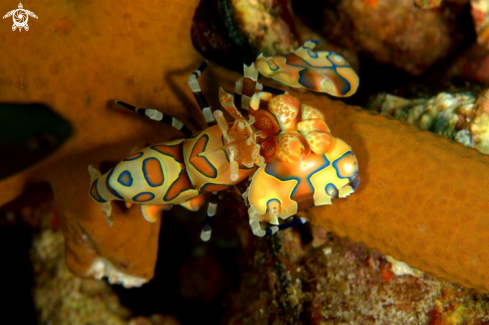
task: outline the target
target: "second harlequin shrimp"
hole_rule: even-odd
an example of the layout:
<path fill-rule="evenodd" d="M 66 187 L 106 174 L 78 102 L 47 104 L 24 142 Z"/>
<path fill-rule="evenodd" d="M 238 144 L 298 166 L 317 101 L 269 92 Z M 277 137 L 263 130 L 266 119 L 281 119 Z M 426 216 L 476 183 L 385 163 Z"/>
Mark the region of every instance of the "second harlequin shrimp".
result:
<path fill-rule="evenodd" d="M 359 84 L 359 80 L 358 76 L 345 59 L 336 53 L 328 51 L 312 51 L 319 42 L 309 41 L 295 51 L 284 55 L 278 55 L 271 57 L 265 57 L 261 54 L 256 61 L 256 65 L 262 75 L 279 81 L 291 87 L 298 88 L 304 88 L 318 92 L 324 92 L 337 97 L 347 97 L 353 95 L 356 91 Z"/>

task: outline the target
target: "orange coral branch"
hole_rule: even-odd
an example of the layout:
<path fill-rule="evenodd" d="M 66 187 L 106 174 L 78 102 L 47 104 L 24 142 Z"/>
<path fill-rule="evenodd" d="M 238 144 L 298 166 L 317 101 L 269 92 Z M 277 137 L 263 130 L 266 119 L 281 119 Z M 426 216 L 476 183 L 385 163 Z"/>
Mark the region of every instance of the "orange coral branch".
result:
<path fill-rule="evenodd" d="M 332 133 L 349 143 L 354 149 L 359 162 L 361 183 L 355 194 L 330 206 L 312 208 L 306 212 L 313 222 L 340 235 L 392 256 L 424 271 L 481 291 L 489 291 L 489 189 L 485 180 L 489 175 L 489 157 L 443 137 L 369 112 L 308 94 L 300 96 L 301 101 L 322 109 Z"/>
<path fill-rule="evenodd" d="M 129 153 L 130 148 L 180 137 L 179 132 L 139 118 L 108 105 L 111 100 L 119 99 L 140 105 L 158 107 L 166 113 L 183 118 L 194 105 L 191 92 L 186 85 L 188 76 L 203 59 L 193 48 L 190 38 L 190 25 L 198 1 L 169 0 L 159 3 L 122 1 L 116 4 L 91 2 L 60 5 L 55 2 L 42 2 L 30 8 L 40 18 L 33 21 L 28 31 L 14 33 L 11 29 L 12 21 L 3 20 L 1 25 L 0 44 L 5 44 L 0 63 L 0 101 L 25 103 L 40 102 L 48 105 L 74 125 L 74 135 L 62 148 L 48 159 L 21 174 L 11 177 L 0 183 L 0 206 L 20 194 L 29 181 L 48 181 L 53 188 L 66 241 L 68 266 L 79 276 L 108 276 L 109 280 L 129 286 L 139 285 L 153 277 L 158 245 L 159 222 L 151 225 L 142 218 L 138 207 L 124 212 L 117 207 L 112 215 L 116 224 L 112 227 L 108 227 L 99 209 L 86 194 L 88 184 L 87 165 L 95 163 L 96 168 L 102 162 L 116 162 Z M 0 3 L 0 12 L 9 12 L 11 3 Z M 59 33 L 59 21 L 70 27 L 68 32 Z"/>

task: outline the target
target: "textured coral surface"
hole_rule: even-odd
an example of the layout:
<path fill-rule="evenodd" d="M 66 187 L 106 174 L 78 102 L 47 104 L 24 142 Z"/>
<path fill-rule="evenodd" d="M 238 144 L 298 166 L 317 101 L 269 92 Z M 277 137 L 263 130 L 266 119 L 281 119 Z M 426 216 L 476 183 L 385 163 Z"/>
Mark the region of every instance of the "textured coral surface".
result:
<path fill-rule="evenodd" d="M 300 99 L 314 106 L 324 107 L 325 116 L 332 133 L 343 139 L 352 146 L 359 160 L 361 181 L 356 193 L 345 200 L 336 202 L 331 206 L 317 207 L 307 211 L 314 221 L 327 229 L 390 255 L 426 272 L 485 291 L 489 291 L 489 268 L 487 262 L 489 258 L 489 188 L 484 185 L 483 178 L 489 176 L 489 157 L 445 138 L 369 112 L 339 104 L 327 105 L 326 101 L 305 93 Z"/>
<path fill-rule="evenodd" d="M 86 196 L 89 180 L 87 166 L 91 164 L 98 168 L 102 161 L 119 161 L 131 148 L 180 136 L 178 132 L 114 108 L 109 102 L 118 99 L 142 106 L 164 107 L 164 111 L 187 121 L 187 107 L 194 108 L 186 82 L 188 75 L 203 60 L 193 49 L 189 38 L 191 19 L 198 1 L 167 1 L 157 4 L 147 2 L 137 3 L 126 1 L 115 4 L 107 2 L 71 2 L 62 5 L 55 1 L 46 1 L 24 8 L 34 12 L 40 19 L 29 19 L 30 31 L 18 33 L 11 30 L 12 20 L 2 20 L 3 31 L 0 35 L 0 44 L 8 44 L 0 56 L 0 102 L 43 102 L 75 125 L 74 136 L 61 150 L 38 166 L 0 182 L 0 205 L 6 203 L 20 194 L 28 182 L 46 180 L 51 184 L 59 210 L 66 241 L 68 265 L 74 273 L 84 276 L 96 275 L 90 268 L 96 258 L 103 257 L 123 273 L 133 275 L 132 282 L 152 278 L 156 258 L 159 223 L 151 224 L 141 218 L 139 209 L 124 210 L 114 207 L 114 227 L 108 227 L 99 208 Z M 12 3 L 1 2 L 0 12 L 12 10 Z"/>
<path fill-rule="evenodd" d="M 260 252 L 254 255 L 254 262 L 249 265 L 247 269 L 243 268 L 243 278 L 239 291 L 231 296 L 232 305 L 224 319 L 229 324 L 389 324 L 445 325 L 466 324 L 485 324 L 489 321 L 487 295 L 477 294 L 474 289 L 468 289 L 425 275 L 419 277 L 394 275 L 391 271 L 391 266 L 381 255 L 360 245 L 352 243 L 314 225 L 310 229 L 305 229 L 283 232 L 274 237 L 254 242 Z"/>

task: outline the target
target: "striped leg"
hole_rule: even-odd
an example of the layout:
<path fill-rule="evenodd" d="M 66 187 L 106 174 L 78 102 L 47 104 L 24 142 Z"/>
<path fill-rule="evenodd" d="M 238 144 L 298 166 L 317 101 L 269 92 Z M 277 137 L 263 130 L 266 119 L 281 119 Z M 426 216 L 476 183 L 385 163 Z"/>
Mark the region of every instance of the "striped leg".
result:
<path fill-rule="evenodd" d="M 244 116 L 248 116 L 249 104 L 251 97 L 255 92 L 255 90 L 261 90 L 261 84 L 257 83 L 258 71 L 253 63 L 248 67 L 245 63 L 243 66 L 243 77 L 238 80 L 235 85 L 235 91 L 234 102 L 236 107 Z"/>
<path fill-rule="evenodd" d="M 265 229 L 265 233 L 264 236 L 272 235 L 277 233 L 277 232 L 282 230 L 300 225 L 307 223 L 310 220 L 304 217 L 300 217 L 302 218 L 297 218 L 292 220 L 292 221 L 284 223 L 279 225 L 275 225 Z"/>
<path fill-rule="evenodd" d="M 202 241 L 207 242 L 211 237 L 212 231 L 212 227 L 214 223 L 214 217 L 216 213 L 217 209 L 218 201 L 218 192 L 212 192 L 209 204 L 207 209 L 207 213 L 201 233 L 200 237 Z"/>
<path fill-rule="evenodd" d="M 268 86 L 262 84 L 257 81 L 258 77 L 258 71 L 253 63 L 249 66 L 244 65 L 243 69 L 244 73 L 243 77 L 238 80 L 235 85 L 235 92 L 234 101 L 235 105 L 241 112 L 244 117 L 248 116 L 249 107 L 252 96 L 257 92 L 265 91 L 276 95 L 287 93 L 286 91 Z"/>
<path fill-rule="evenodd" d="M 171 126 L 185 134 L 186 138 L 192 135 L 191 130 L 179 120 L 169 115 L 165 115 L 159 111 L 155 109 L 145 108 L 139 108 L 126 103 L 121 101 L 116 100 L 115 103 L 116 103 L 140 115 L 146 116 L 151 119 Z"/>
<path fill-rule="evenodd" d="M 205 118 L 206 123 L 210 125 L 214 124 L 215 122 L 211 109 L 201 90 L 199 83 L 197 79 L 199 78 L 202 72 L 206 69 L 208 64 L 207 60 L 202 63 L 200 67 L 193 72 L 188 78 L 188 84 L 191 89 L 198 104 Z"/>

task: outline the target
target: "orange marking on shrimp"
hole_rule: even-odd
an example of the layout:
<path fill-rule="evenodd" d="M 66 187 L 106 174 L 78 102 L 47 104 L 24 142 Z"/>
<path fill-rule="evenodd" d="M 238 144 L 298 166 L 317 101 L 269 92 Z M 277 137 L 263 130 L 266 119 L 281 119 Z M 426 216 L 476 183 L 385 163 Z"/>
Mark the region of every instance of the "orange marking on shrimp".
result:
<path fill-rule="evenodd" d="M 195 189 L 195 188 L 191 182 L 189 177 L 186 171 L 182 169 L 178 177 L 170 186 L 166 194 L 163 199 L 166 201 L 170 201 L 176 198 L 183 192 L 191 189 Z"/>
<path fill-rule="evenodd" d="M 139 158 L 144 155 L 143 154 L 142 152 L 139 152 L 132 154 L 124 159 L 124 161 L 129 161 L 134 160 Z"/>
<path fill-rule="evenodd" d="M 143 161 L 143 163 L 142 168 L 144 176 L 148 184 L 153 187 L 161 186 L 162 185 L 164 181 L 164 177 L 161 164 L 158 159 L 154 158 L 148 158 Z"/>
<path fill-rule="evenodd" d="M 173 157 L 176 161 L 180 163 L 184 163 L 182 152 L 182 144 L 180 144 L 173 146 L 159 145 L 151 146 L 151 148 L 163 154 Z"/>
<path fill-rule="evenodd" d="M 212 178 L 217 178 L 217 171 L 215 167 L 210 163 L 206 157 L 197 156 L 201 153 L 205 151 L 209 139 L 208 135 L 204 134 L 195 144 L 192 150 L 189 161 L 198 171 L 207 177 Z"/>
<path fill-rule="evenodd" d="M 93 198 L 99 202 L 106 202 L 106 200 L 105 200 L 100 196 L 96 187 L 98 182 L 98 178 L 97 180 L 93 182 L 90 191 L 90 193 Z"/>
<path fill-rule="evenodd" d="M 154 194 L 146 193 L 143 193 L 136 195 L 136 197 L 132 199 L 137 202 L 142 202 L 152 200 L 154 198 Z"/>

